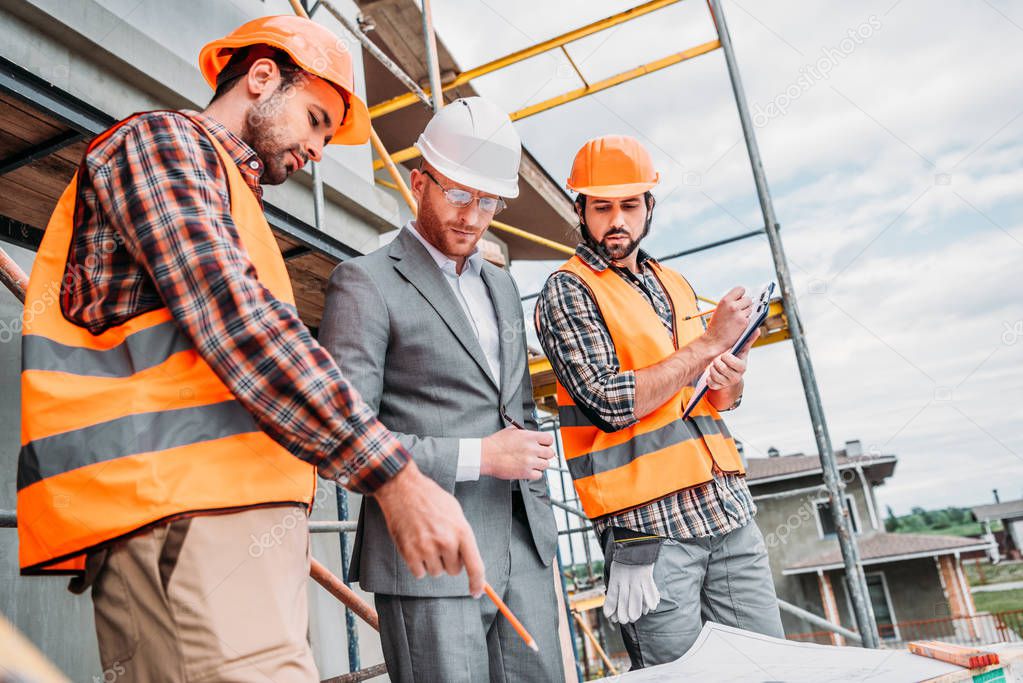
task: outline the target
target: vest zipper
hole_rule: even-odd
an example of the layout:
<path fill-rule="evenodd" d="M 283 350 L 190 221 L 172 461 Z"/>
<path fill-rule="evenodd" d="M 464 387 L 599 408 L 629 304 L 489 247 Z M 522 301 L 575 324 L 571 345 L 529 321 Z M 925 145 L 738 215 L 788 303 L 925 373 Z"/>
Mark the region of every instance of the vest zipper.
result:
<path fill-rule="evenodd" d="M 679 349 L 677 324 L 678 325 L 676 313 L 672 296 L 657 273 L 655 268 L 651 266 L 651 272 L 660 285 L 662 292 L 665 296 L 668 302 L 672 317 L 672 330 L 673 344 L 676 351 Z"/>

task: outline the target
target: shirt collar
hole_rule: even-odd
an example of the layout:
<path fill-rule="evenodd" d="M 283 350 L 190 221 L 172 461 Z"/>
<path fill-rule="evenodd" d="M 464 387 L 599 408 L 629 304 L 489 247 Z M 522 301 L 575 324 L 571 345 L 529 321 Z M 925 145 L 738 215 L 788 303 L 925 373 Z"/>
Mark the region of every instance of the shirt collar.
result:
<path fill-rule="evenodd" d="M 610 265 L 608 261 L 601 255 L 586 241 L 582 241 L 577 246 L 575 254 L 587 265 L 597 272 L 601 272 L 607 269 Z M 655 259 L 643 250 L 639 248 L 637 260 L 639 267 L 648 264 L 652 265 L 658 263 Z"/>
<path fill-rule="evenodd" d="M 407 223 L 406 227 L 412 235 L 414 235 L 427 250 L 439 268 L 443 271 L 457 275 L 456 262 L 440 251 L 420 234 L 414 220 Z M 476 275 L 480 275 L 482 269 L 483 261 L 482 253 L 477 244 L 473 253 L 468 256 L 466 260 L 466 264 L 467 268 L 463 268 L 463 274 L 470 270 Z"/>
<path fill-rule="evenodd" d="M 220 143 L 242 173 L 248 185 L 258 189 L 261 195 L 260 179 L 263 171 L 263 164 L 253 149 L 245 142 L 220 122 L 197 111 L 185 110 L 183 112 L 203 125 Z"/>

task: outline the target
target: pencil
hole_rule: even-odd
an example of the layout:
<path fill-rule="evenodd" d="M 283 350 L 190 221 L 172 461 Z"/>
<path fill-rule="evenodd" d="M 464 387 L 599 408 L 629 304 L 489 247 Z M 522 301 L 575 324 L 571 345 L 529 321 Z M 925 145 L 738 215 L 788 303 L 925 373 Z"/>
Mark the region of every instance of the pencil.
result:
<path fill-rule="evenodd" d="M 508 415 L 504 408 L 503 404 L 500 409 L 503 419 L 507 421 L 509 425 L 519 430 L 525 430 L 526 428 L 521 424 Z"/>
<path fill-rule="evenodd" d="M 697 314 L 686 316 L 683 321 L 686 321 L 696 318 L 705 316 L 715 312 L 717 307 L 716 307 L 703 311 Z"/>
<path fill-rule="evenodd" d="M 487 595 L 494 603 L 498 609 L 511 624 L 515 630 L 524 641 L 526 645 L 534 651 L 538 652 L 539 649 L 534 639 L 497 594 L 487 581 L 483 587 Z"/>

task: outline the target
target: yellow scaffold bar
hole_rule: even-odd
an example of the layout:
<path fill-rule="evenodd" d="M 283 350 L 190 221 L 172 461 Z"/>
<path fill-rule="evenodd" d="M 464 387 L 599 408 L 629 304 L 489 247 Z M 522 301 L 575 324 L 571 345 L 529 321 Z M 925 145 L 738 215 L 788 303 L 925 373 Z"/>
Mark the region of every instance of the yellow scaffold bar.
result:
<path fill-rule="evenodd" d="M 442 85 L 442 92 L 465 84 L 475 78 L 485 75 L 585 37 L 681 1 L 682 0 L 654 0 L 558 36 L 499 58 L 459 74 L 451 81 Z M 414 93 L 405 93 L 370 107 L 371 118 L 375 118 L 398 110 L 420 101 Z M 424 88 L 424 92 L 431 94 L 429 89 Z"/>
<path fill-rule="evenodd" d="M 499 221 L 492 220 L 489 226 L 502 231 L 548 247 L 554 250 L 570 255 L 575 254 L 575 249 L 569 246 L 543 237 L 515 227 Z"/>
<path fill-rule="evenodd" d="M 720 47 L 719 40 L 714 40 L 645 64 L 607 78 L 548 99 L 509 114 L 513 121 L 528 117 L 581 98 L 607 89 L 707 53 Z M 401 163 L 420 156 L 419 151 L 413 146 L 391 154 L 392 160 L 396 163 Z M 380 160 L 374 162 L 374 170 L 383 168 L 384 162 Z"/>

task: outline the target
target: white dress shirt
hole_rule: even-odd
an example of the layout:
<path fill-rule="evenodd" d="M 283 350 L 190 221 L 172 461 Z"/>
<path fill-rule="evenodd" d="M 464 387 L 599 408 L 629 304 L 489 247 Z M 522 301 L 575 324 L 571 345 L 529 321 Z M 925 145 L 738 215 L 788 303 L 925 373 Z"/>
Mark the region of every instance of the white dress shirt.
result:
<path fill-rule="evenodd" d="M 441 252 L 421 235 L 416 228 L 415 221 L 410 221 L 406 227 L 422 243 L 438 266 L 459 302 L 470 324 L 483 351 L 495 383 L 500 386 L 500 332 L 495 309 L 486 284 L 481 275 L 484 260 L 478 247 L 466 260 L 462 272 L 458 274 L 456 262 Z M 456 481 L 474 481 L 479 479 L 481 459 L 482 440 L 477 438 L 465 438 L 459 440 L 459 455 L 456 473 Z"/>

